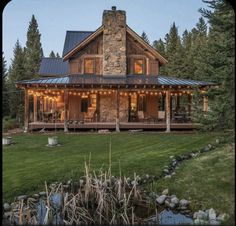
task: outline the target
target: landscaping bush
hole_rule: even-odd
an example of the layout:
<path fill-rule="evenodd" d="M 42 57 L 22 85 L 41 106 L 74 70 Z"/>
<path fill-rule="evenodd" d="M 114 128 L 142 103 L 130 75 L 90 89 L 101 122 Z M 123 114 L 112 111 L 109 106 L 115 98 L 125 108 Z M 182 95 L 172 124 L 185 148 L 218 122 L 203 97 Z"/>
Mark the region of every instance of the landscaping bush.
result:
<path fill-rule="evenodd" d="M 15 120 L 17 119 L 14 119 L 9 116 L 5 116 L 3 119 L 3 132 L 7 132 L 9 130 L 14 129 L 19 127 L 19 123 Z"/>

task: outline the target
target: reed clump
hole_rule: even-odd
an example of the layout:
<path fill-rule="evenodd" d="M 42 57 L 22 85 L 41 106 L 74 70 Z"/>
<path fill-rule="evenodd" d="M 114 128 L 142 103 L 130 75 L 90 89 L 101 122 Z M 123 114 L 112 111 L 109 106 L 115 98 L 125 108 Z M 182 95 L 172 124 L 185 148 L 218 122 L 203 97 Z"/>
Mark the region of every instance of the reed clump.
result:
<path fill-rule="evenodd" d="M 85 174 L 77 181 L 69 181 L 66 185 L 61 183 L 55 183 L 48 186 L 45 181 L 45 192 L 44 196 L 27 198 L 14 203 L 12 210 L 8 217 L 11 223 L 18 224 L 29 224 L 33 225 L 44 224 L 59 224 L 70 225 L 74 224 L 79 225 L 116 224 L 122 225 L 139 224 L 143 223 L 145 218 L 148 217 L 151 206 L 148 196 L 139 189 L 139 178 L 135 173 L 133 179 L 123 176 L 115 177 L 111 175 L 110 167 L 106 172 L 101 170 L 97 173 L 90 170 L 89 164 L 85 163 Z"/>

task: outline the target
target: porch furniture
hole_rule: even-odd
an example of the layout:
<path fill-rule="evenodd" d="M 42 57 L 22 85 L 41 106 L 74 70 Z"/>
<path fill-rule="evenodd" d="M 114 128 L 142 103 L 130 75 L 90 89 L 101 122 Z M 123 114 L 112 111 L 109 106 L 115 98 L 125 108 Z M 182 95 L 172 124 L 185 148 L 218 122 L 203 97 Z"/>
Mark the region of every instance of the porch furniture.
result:
<path fill-rule="evenodd" d="M 145 117 L 144 112 L 142 111 L 138 111 L 138 118 L 140 122 L 147 122 L 148 123 L 149 122 L 151 118 L 149 117 Z"/>
<path fill-rule="evenodd" d="M 158 120 L 164 121 L 165 119 L 165 111 L 158 111 Z"/>
<path fill-rule="evenodd" d="M 94 114 L 96 109 L 93 107 L 89 107 L 87 113 L 85 113 L 84 117 L 84 121 L 87 122 L 93 122 L 94 120 Z"/>

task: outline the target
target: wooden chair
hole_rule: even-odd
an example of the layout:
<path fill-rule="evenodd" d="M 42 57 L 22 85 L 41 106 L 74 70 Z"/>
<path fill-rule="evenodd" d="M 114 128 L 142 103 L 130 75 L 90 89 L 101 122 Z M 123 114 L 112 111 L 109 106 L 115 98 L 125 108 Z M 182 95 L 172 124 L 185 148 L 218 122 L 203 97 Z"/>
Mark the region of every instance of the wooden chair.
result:
<path fill-rule="evenodd" d="M 89 108 L 88 109 L 88 110 L 86 114 L 84 116 L 84 121 L 87 122 L 93 122 L 95 110 L 95 109 L 91 107 Z"/>
<path fill-rule="evenodd" d="M 144 112 L 142 111 L 138 111 L 138 120 L 142 122 L 144 122 Z"/>
<path fill-rule="evenodd" d="M 166 120 L 165 119 L 165 111 L 158 111 L 158 119 L 162 121 Z"/>

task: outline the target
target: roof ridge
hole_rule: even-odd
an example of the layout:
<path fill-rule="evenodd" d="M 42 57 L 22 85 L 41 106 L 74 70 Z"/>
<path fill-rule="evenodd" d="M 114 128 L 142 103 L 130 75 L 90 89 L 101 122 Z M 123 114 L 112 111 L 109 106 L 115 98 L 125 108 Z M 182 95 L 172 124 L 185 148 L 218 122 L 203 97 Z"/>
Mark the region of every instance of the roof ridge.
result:
<path fill-rule="evenodd" d="M 84 33 L 93 33 L 95 31 L 80 31 L 76 30 L 78 31 L 74 30 L 66 30 L 66 32 L 71 32 Z"/>
<path fill-rule="evenodd" d="M 41 59 L 64 59 L 61 57 L 41 57 Z"/>

